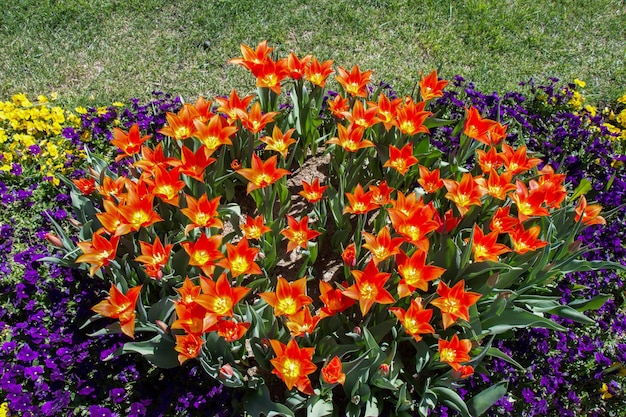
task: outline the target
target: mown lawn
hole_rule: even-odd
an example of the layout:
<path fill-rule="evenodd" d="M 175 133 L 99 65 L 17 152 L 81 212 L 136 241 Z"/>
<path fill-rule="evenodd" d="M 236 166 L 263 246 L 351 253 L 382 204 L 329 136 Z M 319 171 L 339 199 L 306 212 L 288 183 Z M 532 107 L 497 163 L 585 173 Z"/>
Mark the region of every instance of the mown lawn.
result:
<path fill-rule="evenodd" d="M 95 2 L 84 0 L 17 0 L 3 4 L 0 25 L 0 97 L 9 97 L 18 91 L 33 95 L 56 91 L 63 101 L 73 105 L 106 104 L 131 97 L 147 98 L 153 90 L 167 91 L 191 99 L 201 94 L 209 96 L 253 88 L 253 79 L 243 69 L 225 63 L 228 59 L 240 55 L 239 43 L 254 45 L 266 38 L 282 57 L 292 50 L 299 54 L 311 53 L 322 59 L 331 59 L 345 67 L 359 66 L 376 71 L 373 79 L 388 81 L 401 93 L 410 93 L 420 74 L 438 68 L 443 79 L 458 74 L 474 82 L 481 91 L 509 91 L 532 76 L 542 82 L 554 76 L 569 81 L 578 78 L 587 82 L 588 99 L 598 102 L 614 101 L 626 89 L 626 5 L 620 0 L 574 1 L 473 0 L 455 1 L 365 0 L 202 1 L 190 0 L 103 0 Z"/>

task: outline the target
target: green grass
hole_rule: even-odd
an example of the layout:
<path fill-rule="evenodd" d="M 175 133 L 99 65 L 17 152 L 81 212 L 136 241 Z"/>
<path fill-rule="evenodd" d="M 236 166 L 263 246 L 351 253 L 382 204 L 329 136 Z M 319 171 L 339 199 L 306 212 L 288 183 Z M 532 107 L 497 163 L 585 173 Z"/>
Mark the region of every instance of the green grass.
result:
<path fill-rule="evenodd" d="M 14 0 L 3 4 L 0 25 L 0 99 L 21 91 L 31 95 L 56 91 L 63 101 L 74 105 L 105 104 L 131 97 L 147 98 L 152 90 L 167 91 L 191 100 L 201 94 L 209 96 L 227 93 L 233 88 L 250 92 L 254 87 L 254 78 L 243 69 L 226 63 L 229 58 L 240 56 L 239 43 L 254 45 L 266 38 L 281 57 L 293 50 L 299 55 L 310 53 L 349 68 L 357 64 L 363 69 L 374 69 L 374 81 L 389 81 L 400 93 L 409 93 L 421 74 L 438 67 L 443 78 L 458 74 L 472 81 L 484 92 L 515 90 L 519 82 L 533 77 L 542 83 L 552 76 L 569 81 L 579 78 L 587 82 L 587 96 L 593 101 L 614 100 L 626 91 L 626 6 L 622 0 L 566 1 L 478 0 L 363 0 L 281 0 L 206 0 Z"/>

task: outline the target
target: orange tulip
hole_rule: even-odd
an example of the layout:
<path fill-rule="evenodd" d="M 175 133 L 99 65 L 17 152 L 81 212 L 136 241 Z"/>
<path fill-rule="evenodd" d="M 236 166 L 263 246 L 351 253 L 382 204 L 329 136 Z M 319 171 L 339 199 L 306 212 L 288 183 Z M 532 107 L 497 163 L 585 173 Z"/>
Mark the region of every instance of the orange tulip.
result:
<path fill-rule="evenodd" d="M 328 364 L 321 369 L 321 374 L 322 378 L 326 383 L 330 384 L 334 384 L 338 383 L 342 385 L 345 383 L 346 375 L 342 371 L 342 365 L 341 361 L 338 356 L 334 356 L 328 363 Z"/>
<path fill-rule="evenodd" d="M 364 214 L 379 207 L 372 201 L 372 190 L 365 193 L 361 185 L 357 184 L 355 188 L 354 193 L 344 193 L 349 202 L 349 206 L 345 207 L 343 213 L 360 214 Z"/>
<path fill-rule="evenodd" d="M 118 200 L 123 192 L 124 186 L 124 177 L 122 176 L 113 179 L 107 176 L 104 176 L 101 184 L 96 186 L 97 191 L 101 195 L 104 200 L 109 200 L 116 197 Z"/>
<path fill-rule="evenodd" d="M 296 140 L 291 138 L 292 134 L 295 132 L 295 128 L 289 129 L 283 134 L 279 127 L 275 125 L 272 133 L 272 137 L 267 136 L 260 138 L 260 141 L 266 144 L 265 150 L 271 150 L 277 152 L 283 156 L 283 158 L 287 158 L 288 149 L 290 145 L 296 143 Z"/>
<path fill-rule="evenodd" d="M 329 99 L 327 102 L 328 107 L 332 114 L 332 115 L 341 120 L 345 118 L 345 114 L 348 110 L 349 101 L 347 98 L 343 98 L 339 93 L 333 99 Z"/>
<path fill-rule="evenodd" d="M 390 167 L 394 169 L 404 176 L 411 166 L 417 164 L 418 160 L 413 154 L 413 148 L 412 143 L 408 143 L 400 149 L 399 149 L 392 144 L 389 148 L 389 159 L 384 163 L 383 167 Z"/>
<path fill-rule="evenodd" d="M 319 299 L 325 304 L 320 310 L 320 318 L 330 317 L 345 310 L 355 304 L 356 301 L 343 295 L 342 290 L 333 288 L 332 284 L 322 281 L 319 282 L 320 294 Z M 344 282 L 343 285 L 345 288 L 348 284 Z"/>
<path fill-rule="evenodd" d="M 498 256 L 504 253 L 511 252 L 510 248 L 503 244 L 496 242 L 499 235 L 497 231 L 493 231 L 486 235 L 485 235 L 480 227 L 475 224 L 473 229 L 474 231 L 472 241 L 472 250 L 474 257 L 474 261 L 477 262 L 489 261 L 498 262 Z"/>
<path fill-rule="evenodd" d="M 284 176 L 290 174 L 288 170 L 276 167 L 277 163 L 277 156 L 275 155 L 269 158 L 267 161 L 263 162 L 258 155 L 254 154 L 252 156 L 252 167 L 239 169 L 237 172 L 249 181 L 247 188 L 248 195 L 252 191 L 258 188 L 264 188 L 272 184 Z"/>
<path fill-rule="evenodd" d="M 250 247 L 247 239 L 243 238 L 235 245 L 228 243 L 226 245 L 227 253 L 227 257 L 220 261 L 218 265 L 226 269 L 230 270 L 232 277 L 237 277 L 241 275 L 248 275 L 261 274 L 262 272 L 258 264 L 253 261 L 259 251 L 259 248 Z"/>
<path fill-rule="evenodd" d="M 566 174 L 555 174 L 554 169 L 549 165 L 545 165 L 538 173 L 542 175 L 538 179 L 538 187 L 544 191 L 545 191 L 545 205 L 549 208 L 559 208 L 561 203 L 565 200 L 567 193 L 563 183 L 566 177 Z M 532 181 L 528 184 L 534 187 L 535 182 Z"/>
<path fill-rule="evenodd" d="M 443 179 L 445 187 L 448 191 L 445 197 L 455 203 L 455 204 L 462 217 L 467 213 L 472 205 L 481 206 L 481 192 L 478 185 L 470 173 L 464 173 L 461 182 L 450 179 Z"/>
<path fill-rule="evenodd" d="M 167 126 L 159 130 L 159 133 L 176 139 L 181 140 L 191 137 L 195 130 L 194 119 L 200 117 L 200 114 L 192 104 L 184 104 L 180 111 L 176 114 L 169 112 L 166 113 Z"/>
<path fill-rule="evenodd" d="M 369 250 L 372 255 L 372 259 L 376 265 L 381 262 L 390 257 L 400 253 L 400 247 L 404 241 L 404 238 L 397 237 L 395 238 L 391 238 L 389 228 L 386 226 L 381 229 L 378 235 L 374 235 L 367 232 L 363 232 L 363 237 L 366 242 L 362 247 Z"/>
<path fill-rule="evenodd" d="M 346 266 L 353 267 L 356 265 L 356 251 L 355 244 L 351 242 L 342 252 L 342 259 Z"/>
<path fill-rule="evenodd" d="M 180 364 L 182 365 L 186 360 L 196 358 L 200 354 L 202 346 L 204 342 L 202 338 L 197 335 L 191 334 L 187 334 L 183 335 L 176 335 L 176 344 L 174 350 L 179 353 L 178 358 Z"/>
<path fill-rule="evenodd" d="M 423 75 L 419 83 L 419 92 L 422 100 L 425 101 L 431 100 L 431 99 L 443 96 L 443 89 L 449 82 L 445 80 L 439 80 L 437 75 L 437 71 L 433 70 L 430 74 L 425 77 Z"/>
<path fill-rule="evenodd" d="M 402 98 L 397 98 L 391 101 L 385 94 L 381 92 L 376 103 L 372 102 L 368 102 L 368 106 L 369 105 L 373 107 L 375 105 L 377 109 L 377 114 L 380 120 L 385 127 L 388 132 L 395 123 L 398 108 L 399 108 L 403 101 Z"/>
<path fill-rule="evenodd" d="M 441 310 L 444 329 L 446 329 L 452 325 L 460 318 L 469 322 L 469 307 L 476 303 L 482 295 L 478 293 L 464 291 L 465 284 L 465 280 L 461 280 L 451 288 L 442 281 L 440 281 L 437 290 L 440 297 L 430 302 Z"/>
<path fill-rule="evenodd" d="M 151 182 L 150 193 L 159 198 L 164 202 L 177 207 L 179 206 L 179 201 L 180 193 L 186 186 L 185 182 L 180 179 L 180 171 L 178 167 L 168 172 L 164 167 L 157 166 L 154 171 L 154 180 L 146 180 L 146 182 Z"/>
<path fill-rule="evenodd" d="M 255 218 L 246 215 L 246 219 L 245 223 L 240 226 L 244 234 L 247 239 L 253 239 L 258 240 L 265 233 L 271 231 L 271 228 L 265 225 L 263 215 L 260 215 Z"/>
<path fill-rule="evenodd" d="M 96 232 L 92 237 L 92 241 L 77 242 L 78 247 L 82 250 L 83 254 L 77 257 L 76 262 L 77 263 L 85 262 L 91 264 L 90 271 L 90 275 L 92 276 L 101 268 L 107 265 L 115 259 L 120 236 L 113 236 L 108 240 Z"/>
<path fill-rule="evenodd" d="M 192 195 L 186 195 L 187 208 L 182 208 L 181 212 L 192 222 L 185 227 L 185 235 L 189 234 L 189 231 L 195 228 L 209 228 L 213 227 L 223 229 L 223 222 L 218 217 L 218 209 L 220 200 L 220 196 L 209 201 L 207 195 L 203 194 L 197 201 Z"/>
<path fill-rule="evenodd" d="M 237 322 L 230 320 L 220 320 L 217 325 L 218 329 L 218 335 L 224 338 L 228 342 L 233 342 L 242 338 L 250 327 L 251 323 L 245 322 Z"/>
<path fill-rule="evenodd" d="M 187 277 L 186 277 L 181 287 L 175 289 L 179 294 L 180 298 L 178 300 L 174 300 L 175 305 L 182 304 L 188 306 L 194 303 L 196 298 L 201 292 L 201 285 L 194 285 L 192 281 Z"/>
<path fill-rule="evenodd" d="M 305 74 L 305 70 L 310 61 L 312 57 L 311 55 L 307 55 L 300 60 L 295 53 L 291 52 L 290 53 L 287 58 L 287 67 L 289 71 L 289 77 L 295 80 L 301 79 Z"/>
<path fill-rule="evenodd" d="M 524 254 L 530 251 L 534 251 L 547 245 L 548 243 L 537 238 L 541 230 L 539 225 L 533 226 L 526 230 L 520 223 L 516 229 L 508 233 L 511 239 L 513 248 L 514 251 L 519 254 Z"/>
<path fill-rule="evenodd" d="M 158 236 L 157 236 L 152 244 L 142 241 L 139 242 L 142 254 L 136 257 L 135 261 L 142 263 L 149 277 L 156 279 L 161 279 L 163 274 L 162 269 L 167 263 L 172 249 L 174 245 L 170 244 L 163 246 Z"/>
<path fill-rule="evenodd" d="M 312 57 L 308 66 L 305 67 L 305 78 L 309 81 L 314 85 L 324 88 L 328 76 L 334 72 L 332 68 L 333 62 L 332 60 L 328 60 L 321 63 L 314 57 Z"/>
<path fill-rule="evenodd" d="M 525 184 L 518 180 L 516 182 L 516 192 L 511 194 L 511 199 L 515 202 L 519 219 L 522 223 L 530 217 L 539 216 L 549 216 L 549 211 L 541 205 L 545 202 L 545 191 L 538 189 L 532 190 L 530 193 Z"/>
<path fill-rule="evenodd" d="M 464 124 L 464 129 L 463 133 L 467 136 L 489 146 L 493 145 L 492 144 L 490 136 L 490 131 L 496 122 L 482 117 L 475 107 L 470 107 L 466 112 L 466 116 Z"/>
<path fill-rule="evenodd" d="M 261 63 L 253 66 L 251 70 L 252 74 L 256 77 L 256 87 L 268 88 L 278 95 L 280 94 L 280 87 L 281 81 L 290 75 L 290 70 L 286 59 L 282 59 L 275 62 L 270 58 L 268 57 Z"/>
<path fill-rule="evenodd" d="M 316 348 L 300 348 L 295 339 L 291 339 L 286 346 L 278 340 L 269 340 L 277 358 L 269 360 L 275 368 L 272 372 L 284 381 L 290 391 L 294 386 L 303 393 L 310 395 L 314 393 L 310 380 L 307 375 L 313 373 L 317 368 L 312 361 L 312 357 Z"/>
<path fill-rule="evenodd" d="M 538 158 L 527 158 L 527 149 L 525 145 L 516 150 L 515 150 L 510 146 L 503 142 L 502 147 L 503 152 L 499 155 L 503 162 L 505 170 L 512 173 L 514 175 L 527 171 L 538 165 L 542 160 Z"/>
<path fill-rule="evenodd" d="M 180 164 L 180 161 L 176 158 L 171 157 L 167 158 L 165 157 L 162 143 L 159 143 L 154 150 L 146 146 L 142 146 L 142 157 L 132 165 L 134 167 L 139 168 L 148 173 L 152 173 L 157 166 L 165 168 L 169 166 L 176 166 Z"/>
<path fill-rule="evenodd" d="M 216 161 L 216 159 L 209 157 L 209 152 L 206 146 L 201 145 L 195 153 L 190 149 L 185 146 L 182 146 L 181 151 L 181 158 L 180 173 L 184 174 L 201 182 L 204 182 L 204 172 L 208 166 Z"/>
<path fill-rule="evenodd" d="M 299 222 L 291 216 L 287 214 L 288 227 L 280 233 L 288 239 L 287 252 L 291 252 L 298 247 L 306 249 L 309 241 L 320 235 L 322 233 L 308 228 L 308 216 L 304 216 Z"/>
<path fill-rule="evenodd" d="M 201 282 L 202 294 L 195 297 L 193 301 L 220 317 L 224 316 L 233 317 L 233 307 L 248 293 L 249 288 L 243 287 L 232 287 L 226 275 L 222 273 L 216 282 L 212 280 L 201 277 Z"/>
<path fill-rule="evenodd" d="M 172 329 L 181 329 L 190 334 L 199 335 L 213 330 L 218 321 L 218 316 L 197 303 L 194 302 L 189 304 L 185 304 L 181 303 L 175 304 L 176 319 L 171 326 Z"/>
<path fill-rule="evenodd" d="M 405 311 L 404 309 L 397 307 L 388 308 L 399 320 L 402 324 L 407 334 L 412 336 L 417 342 L 421 342 L 423 334 L 434 334 L 435 330 L 429 323 L 432 317 L 433 310 L 429 309 L 424 309 L 422 305 L 421 298 L 416 299 L 412 299 L 410 307 Z"/>
<path fill-rule="evenodd" d="M 374 303 L 385 304 L 391 304 L 396 301 L 391 294 L 383 288 L 391 274 L 380 272 L 374 262 L 370 261 L 367 265 L 364 271 L 356 270 L 352 270 L 351 272 L 355 279 L 355 284 L 347 288 L 343 291 L 343 295 L 358 301 L 363 317 L 370 310 Z"/>
<path fill-rule="evenodd" d="M 370 79 L 373 72 L 372 70 L 361 72 L 358 66 L 356 64 L 350 72 L 340 66 L 338 68 L 339 75 L 335 78 L 343 87 L 346 92 L 352 96 L 361 97 L 367 97 L 367 91 L 366 86 L 370 81 Z"/>
<path fill-rule="evenodd" d="M 444 186 L 444 182 L 440 177 L 440 171 L 438 167 L 432 171 L 425 167 L 421 165 L 419 167 L 420 177 L 417 181 L 422 187 L 426 193 L 434 193 Z"/>
<path fill-rule="evenodd" d="M 275 292 L 267 292 L 258 294 L 260 297 L 273 307 L 275 316 L 287 315 L 288 316 L 295 314 L 305 306 L 312 303 L 312 299 L 306 295 L 306 278 L 302 278 L 293 282 L 289 282 L 279 275 Z"/>
<path fill-rule="evenodd" d="M 234 64 L 242 66 L 247 69 L 251 71 L 256 66 L 261 64 L 269 58 L 269 54 L 274 48 L 268 47 L 266 39 L 265 41 L 260 42 L 255 49 L 253 49 L 247 45 L 244 44 L 240 44 L 240 47 L 243 57 L 230 59 L 228 62 Z"/>
<path fill-rule="evenodd" d="M 453 214 L 453 210 L 449 209 L 444 213 L 443 220 L 440 216 L 438 212 L 435 212 L 434 219 L 437 222 L 439 226 L 436 230 L 439 233 L 448 234 L 459 224 L 463 217 L 455 217 Z"/>
<path fill-rule="evenodd" d="M 124 222 L 131 231 L 136 231 L 143 227 L 147 227 L 155 223 L 164 220 L 153 210 L 153 195 L 145 195 L 142 197 L 138 194 L 143 192 L 139 186 L 137 190 L 130 190 L 127 197 L 126 204 L 122 206 L 118 206 L 118 210 L 124 219 Z M 118 234 L 120 229 L 118 229 Z"/>
<path fill-rule="evenodd" d="M 575 220 L 576 222 L 580 221 L 582 215 L 582 222 L 588 226 L 596 224 L 606 224 L 606 220 L 600 215 L 602 209 L 601 205 L 594 204 L 589 206 L 584 195 L 582 195 L 577 206 L 575 210 L 576 214 Z"/>
<path fill-rule="evenodd" d="M 363 105 L 360 100 L 355 100 L 352 110 L 352 112 L 344 111 L 342 114 L 350 123 L 363 128 L 366 129 L 373 126 L 381 121 L 377 116 L 378 110 L 376 104 L 369 106 L 366 111 Z"/>
<path fill-rule="evenodd" d="M 140 152 L 142 144 L 152 136 L 148 135 L 141 137 L 138 126 L 135 122 L 131 127 L 127 133 L 120 129 L 115 127 L 113 129 L 113 140 L 111 140 L 111 144 L 117 147 L 122 153 L 115 157 L 115 161 L 117 162 L 128 156 L 132 156 Z"/>
<path fill-rule="evenodd" d="M 471 340 L 467 339 L 463 339 L 459 340 L 457 335 L 455 334 L 449 342 L 443 339 L 439 339 L 438 343 L 438 347 L 440 359 L 440 362 L 448 363 L 454 370 L 460 370 L 463 366 L 459 364 L 470 360 L 469 352 L 470 352 L 472 345 Z"/>
<path fill-rule="evenodd" d="M 426 265 L 426 252 L 417 249 L 409 258 L 403 251 L 396 255 L 396 262 L 398 274 L 402 277 L 398 285 L 398 296 L 401 298 L 411 295 L 417 288 L 427 293 L 428 289 L 428 283 L 440 277 L 445 272 L 445 268 L 432 265 Z"/>
<path fill-rule="evenodd" d="M 314 203 L 319 201 L 322 199 L 324 191 L 329 187 L 327 186 L 320 186 L 319 178 L 314 178 L 312 185 L 302 179 L 303 190 L 297 193 L 302 196 L 310 203 Z"/>
<path fill-rule="evenodd" d="M 510 217 L 510 206 L 498 208 L 494 214 L 490 223 L 490 230 L 495 231 L 500 234 L 513 232 L 520 224 L 519 218 Z"/>
<path fill-rule="evenodd" d="M 216 111 L 220 112 L 228 117 L 227 121 L 229 124 L 233 124 L 235 120 L 240 119 L 240 114 L 245 113 L 254 96 L 250 95 L 240 99 L 235 89 L 233 89 L 230 96 L 228 98 L 216 97 L 215 100 L 219 105 Z"/>
<path fill-rule="evenodd" d="M 411 136 L 421 133 L 429 133 L 430 131 L 423 124 L 426 119 L 432 115 L 432 113 L 424 110 L 425 106 L 425 102 L 415 103 L 410 99 L 407 103 L 406 101 L 403 106 L 399 107 L 396 113 L 396 120 L 395 124 L 401 133 Z"/>
<path fill-rule="evenodd" d="M 363 140 L 364 128 L 352 124 L 347 128 L 342 125 L 337 125 L 338 137 L 334 137 L 327 141 L 326 144 L 335 144 L 340 146 L 348 152 L 355 152 L 363 148 L 374 147 L 374 144 L 368 140 Z"/>
<path fill-rule="evenodd" d="M 114 284 L 111 284 L 108 298 L 104 300 L 92 307 L 93 311 L 105 317 L 119 319 L 122 332 L 130 337 L 134 339 L 135 317 L 135 305 L 142 289 L 142 285 L 130 288 L 125 296 Z"/>
<path fill-rule="evenodd" d="M 388 186 L 387 182 L 384 180 L 377 185 L 379 186 L 371 185 L 367 188 L 371 193 L 371 201 L 378 206 L 385 206 L 391 203 L 391 194 L 394 190 L 393 188 Z"/>
<path fill-rule="evenodd" d="M 508 192 L 516 189 L 516 186 L 511 183 L 512 175 L 510 172 L 505 172 L 500 176 L 495 170 L 491 170 L 489 174 L 488 180 L 483 177 L 475 178 L 476 184 L 481 188 L 482 192 L 486 193 L 495 198 L 501 200 L 506 200 Z"/>
<path fill-rule="evenodd" d="M 82 178 L 78 179 L 73 179 L 72 181 L 77 188 L 79 189 L 82 194 L 87 196 L 92 194 L 96 189 L 96 184 L 94 179 L 90 178 Z"/>
<path fill-rule="evenodd" d="M 190 258 L 189 263 L 190 266 L 199 266 L 203 272 L 208 275 L 212 274 L 216 262 L 222 258 L 223 254 L 219 249 L 222 243 L 222 235 L 217 235 L 209 237 L 204 233 L 201 233 L 200 238 L 195 242 L 182 242 L 181 245 L 188 254 Z"/>
<path fill-rule="evenodd" d="M 249 112 L 238 110 L 239 117 L 241 118 L 243 127 L 252 133 L 255 134 L 259 132 L 264 129 L 267 124 L 274 121 L 274 116 L 278 114 L 278 112 L 268 112 L 262 115 L 260 104 L 257 100 L 252 106 Z"/>
<path fill-rule="evenodd" d="M 198 119 L 194 121 L 195 130 L 193 134 L 206 148 L 206 156 L 209 157 L 222 145 L 233 145 L 230 137 L 237 132 L 238 128 L 234 126 L 229 126 L 225 120 L 220 115 L 216 115 L 209 119 L 208 124 L 206 124 Z"/>
<path fill-rule="evenodd" d="M 304 308 L 299 311 L 293 315 L 289 316 L 289 320 L 287 321 L 286 325 L 289 330 L 292 337 L 303 336 L 306 334 L 311 334 L 317 325 L 321 317 L 316 315 L 317 316 L 312 316 L 308 308 Z"/>
<path fill-rule="evenodd" d="M 424 252 L 428 252 L 429 248 L 429 240 L 427 235 L 431 232 L 436 230 L 440 227 L 438 223 L 434 218 L 435 211 L 430 204 L 414 209 L 408 217 L 401 211 L 395 208 L 388 210 L 389 215 L 393 226 L 395 230 L 406 238 L 408 242 L 412 244 Z"/>
<path fill-rule="evenodd" d="M 488 173 L 494 170 L 498 170 L 502 166 L 503 162 L 495 147 L 491 147 L 488 152 L 486 152 L 480 149 L 476 149 L 476 153 L 479 165 L 483 173 Z"/>
<path fill-rule="evenodd" d="M 211 110 L 212 100 L 207 101 L 203 96 L 199 96 L 194 104 L 194 108 L 198 111 L 199 115 L 196 119 L 206 124 L 215 114 Z"/>

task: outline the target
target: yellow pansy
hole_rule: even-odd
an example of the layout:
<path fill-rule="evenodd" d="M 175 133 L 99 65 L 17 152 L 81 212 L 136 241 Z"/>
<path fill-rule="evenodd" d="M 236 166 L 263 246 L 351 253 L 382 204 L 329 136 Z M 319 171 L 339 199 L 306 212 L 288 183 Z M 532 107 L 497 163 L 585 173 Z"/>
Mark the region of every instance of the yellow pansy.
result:
<path fill-rule="evenodd" d="M 587 83 L 579 79 L 574 79 L 574 83 L 578 86 L 582 88 L 585 88 Z"/>

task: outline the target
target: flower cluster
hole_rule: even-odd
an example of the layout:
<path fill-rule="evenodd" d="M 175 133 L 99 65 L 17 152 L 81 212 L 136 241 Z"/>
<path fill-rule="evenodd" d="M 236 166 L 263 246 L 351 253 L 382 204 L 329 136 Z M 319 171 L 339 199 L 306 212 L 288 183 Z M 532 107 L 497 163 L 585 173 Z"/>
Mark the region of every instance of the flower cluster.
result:
<path fill-rule="evenodd" d="M 503 382 L 494 384 L 464 403 L 456 390 L 479 368 L 484 357 L 497 357 L 515 363 L 493 340 L 521 326 L 566 330 L 550 314 L 585 323 L 591 322 L 582 312 L 599 297 L 582 302 L 574 292 L 564 305 L 560 297 L 545 297 L 562 273 L 620 266 L 607 261 L 578 259 L 585 251 L 575 239 L 579 231 L 604 222 L 597 204 L 587 203 L 580 187 L 570 199 L 565 176 L 516 141 L 524 137 L 474 105 L 449 111 L 450 120 L 439 119 L 439 101 L 453 98 L 442 91 L 447 83 L 433 72 L 419 82 L 419 98 L 393 98 L 368 88 L 373 72 L 337 67 L 310 56 L 273 60 L 265 41 L 254 49 L 242 44 L 242 57 L 230 61 L 249 70 L 257 79 L 258 95 L 240 98 L 236 91 L 208 102 L 204 97 L 166 114 L 167 125 L 152 133 L 135 123 L 126 129 L 113 128 L 111 144 L 117 148 L 117 161 L 128 165 L 123 172 L 112 170 L 107 162 L 91 154 L 89 172 L 70 183 L 80 239 L 77 244 L 60 228 L 56 239 L 66 256 L 47 259 L 64 265 L 77 264 L 110 283 L 109 295 L 91 309 L 110 324 L 94 334 L 122 333 L 135 340 L 124 343 L 112 356 L 136 351 L 159 368 L 198 362 L 206 373 L 230 387 L 246 387 L 247 413 L 328 414 L 335 410 L 358 416 L 364 408 L 373 413 L 428 414 L 439 400 L 463 415 L 480 414 L 507 391 Z M 341 92 L 324 101 L 325 84 L 333 71 Z M 287 106 L 280 104 L 284 90 L 288 91 Z M 319 117 L 324 102 L 328 113 Z"/>
<path fill-rule="evenodd" d="M 55 185 L 59 184 L 58 174 L 63 174 L 75 165 L 76 159 L 84 156 L 76 146 L 65 139 L 61 134 L 63 129 L 68 126 L 75 126 L 79 120 L 73 113 L 65 111 L 60 106 L 50 106 L 48 98 L 42 95 L 38 96 L 36 102 L 32 102 L 23 94 L 15 94 L 10 101 L 0 102 L 0 175 L 20 177 L 25 169 L 24 176 L 32 179 L 33 185 L 40 179 L 48 180 Z"/>
<path fill-rule="evenodd" d="M 557 410 L 560 415 L 605 415 L 612 410 L 619 410 L 624 403 L 622 370 L 626 335 L 624 331 L 623 276 L 610 271 L 600 272 L 571 273 L 559 281 L 554 295 L 566 303 L 572 300 L 572 291 L 584 291 L 580 294 L 587 299 L 596 296 L 601 292 L 611 297 L 605 302 L 606 297 L 600 299 L 589 316 L 599 323 L 597 327 L 577 326 L 566 320 L 558 321 L 568 327 L 568 332 L 554 333 L 543 330 L 519 330 L 516 343 L 499 342 L 499 347 L 509 353 L 528 368 L 523 373 L 504 361 L 495 360 L 493 366 L 496 372 L 471 380 L 471 384 L 480 387 L 504 377 L 517 387 L 494 408 L 494 414 L 501 412 L 532 415 L 545 415 L 549 410 Z M 585 255 L 587 259 L 610 259 L 626 264 L 626 251 L 622 244 L 626 228 L 623 204 L 625 198 L 626 174 L 620 162 L 625 159 L 622 149 L 606 126 L 611 122 L 610 111 L 595 114 L 595 109 L 588 105 L 576 112 L 568 103 L 569 90 L 581 87 L 580 82 L 559 87 L 555 78 L 546 86 L 536 86 L 533 82 L 527 83 L 530 95 L 512 92 L 501 97 L 495 94 L 486 95 L 475 89 L 472 84 L 457 77 L 454 90 L 448 90 L 437 104 L 451 112 L 458 112 L 468 105 L 474 105 L 484 113 L 518 128 L 510 133 L 510 139 L 532 138 L 528 143 L 529 148 L 542 154 L 543 163 L 551 163 L 567 175 L 565 181 L 574 187 L 584 184 L 589 190 L 587 198 L 594 199 L 610 210 L 618 210 L 608 225 L 589 227 L 581 233 L 581 244 L 596 250 Z M 458 141 L 444 126 L 438 129 L 441 147 L 445 146 L 446 138 Z M 607 338 L 607 330 L 612 336 Z"/>

